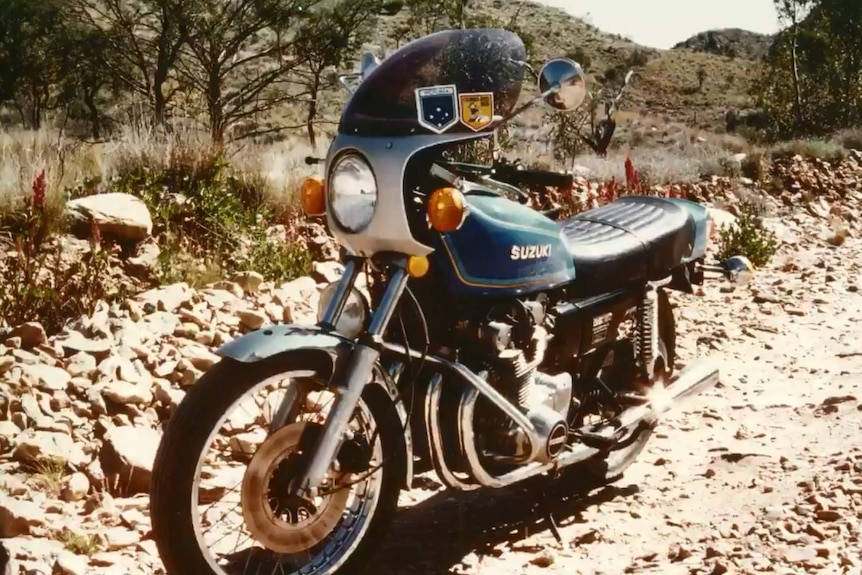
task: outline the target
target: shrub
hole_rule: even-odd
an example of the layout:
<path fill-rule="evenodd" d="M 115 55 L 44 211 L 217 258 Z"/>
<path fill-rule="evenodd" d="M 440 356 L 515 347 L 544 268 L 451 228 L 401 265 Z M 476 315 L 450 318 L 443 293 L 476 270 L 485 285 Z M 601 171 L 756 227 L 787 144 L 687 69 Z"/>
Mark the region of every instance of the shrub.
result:
<path fill-rule="evenodd" d="M 153 232 L 159 241 L 161 252 L 158 273 L 162 281 L 187 281 L 194 285 L 208 283 L 222 274 L 245 269 L 253 269 L 273 280 L 293 279 L 310 271 L 310 258 L 304 245 L 288 233 L 283 245 L 265 241 L 267 228 L 278 221 L 276 214 L 266 202 L 266 185 L 260 177 L 244 173 L 229 161 L 219 148 L 178 145 L 170 148 L 166 155 L 155 159 L 147 155 L 126 158 L 110 182 L 111 188 L 138 196 L 147 204 L 153 218 Z"/>
<path fill-rule="evenodd" d="M 741 175 L 756 182 L 765 181 L 768 171 L 768 164 L 763 152 L 755 151 L 748 154 L 741 162 Z"/>
<path fill-rule="evenodd" d="M 778 248 L 777 236 L 763 225 L 762 217 L 766 210 L 762 205 L 752 200 L 746 200 L 741 203 L 740 212 L 734 225 L 724 226 L 719 230 L 719 243 L 718 258 L 722 260 L 738 255 L 746 256 L 755 266 L 760 267 L 768 265 Z"/>
<path fill-rule="evenodd" d="M 819 140 L 796 140 L 794 141 L 782 142 L 773 147 L 771 154 L 774 159 L 788 158 L 798 155 L 806 159 L 818 159 L 830 162 L 840 161 L 846 157 L 846 151 L 842 145 L 835 142 Z"/>
<path fill-rule="evenodd" d="M 60 239 L 54 236 L 57 220 L 46 206 L 45 193 L 47 184 L 43 171 L 33 182 L 31 195 L 25 198 L 23 211 L 16 214 L 11 224 L 7 220 L 6 229 L 14 249 L 4 257 L 0 257 L 0 283 L 4 288 L 0 293 L 0 328 L 4 320 L 8 327 L 38 319 L 49 332 L 58 331 L 67 319 L 83 314 L 92 314 L 98 301 L 122 295 L 123 284 L 111 277 L 109 266 L 110 251 L 103 249 L 98 228 L 93 225 L 89 249 L 80 254 L 68 252 Z"/>

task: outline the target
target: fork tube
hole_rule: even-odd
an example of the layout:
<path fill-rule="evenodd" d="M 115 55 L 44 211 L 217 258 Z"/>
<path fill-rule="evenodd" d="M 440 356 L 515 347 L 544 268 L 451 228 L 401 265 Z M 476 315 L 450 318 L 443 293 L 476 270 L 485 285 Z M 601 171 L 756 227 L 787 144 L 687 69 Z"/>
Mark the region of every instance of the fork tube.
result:
<path fill-rule="evenodd" d="M 356 259 L 352 258 L 345 262 L 343 274 L 337 285 L 335 292 L 320 321 L 321 326 L 330 328 L 334 328 L 342 312 L 351 290 L 355 284 L 360 268 Z"/>
<path fill-rule="evenodd" d="M 379 306 L 375 311 L 366 336 L 360 338 L 349 359 L 344 365 L 343 371 L 338 370 L 333 378 L 336 396 L 317 445 L 312 455 L 304 475 L 297 478 L 292 487 L 301 495 L 308 498 L 316 496 L 318 488 L 343 441 L 349 423 L 366 384 L 370 382 L 380 353 L 371 342 L 383 334 L 394 312 L 409 279 L 403 259 L 397 262 Z"/>

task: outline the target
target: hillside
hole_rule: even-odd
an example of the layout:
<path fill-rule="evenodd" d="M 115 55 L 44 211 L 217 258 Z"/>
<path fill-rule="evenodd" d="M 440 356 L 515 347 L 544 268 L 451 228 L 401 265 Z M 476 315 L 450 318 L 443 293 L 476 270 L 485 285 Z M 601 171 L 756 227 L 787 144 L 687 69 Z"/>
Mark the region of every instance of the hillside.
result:
<path fill-rule="evenodd" d="M 688 49 L 694 51 L 716 55 L 734 57 L 752 60 L 758 60 L 764 57 L 773 41 L 773 36 L 736 28 L 705 31 L 675 45 L 673 49 Z"/>
<path fill-rule="evenodd" d="M 686 49 L 662 50 L 645 47 L 619 35 L 609 34 L 562 10 L 531 2 L 524 3 L 511 0 L 474 0 L 470 5 L 469 11 L 506 24 L 514 18 L 522 34 L 532 45 L 532 60 L 537 63 L 551 57 L 566 55 L 579 58 L 594 83 L 599 83 L 609 70 L 634 67 L 636 72 L 620 109 L 637 117 L 652 117 L 660 123 L 678 122 L 709 129 L 723 126 L 724 114 L 729 107 L 745 107 L 750 103 L 747 94 L 755 62 Z M 381 55 L 387 54 L 404 42 L 399 40 L 408 17 L 407 10 L 392 16 L 381 16 L 376 37 L 370 45 Z M 698 71 L 702 67 L 706 73 L 703 85 L 699 86 Z"/>

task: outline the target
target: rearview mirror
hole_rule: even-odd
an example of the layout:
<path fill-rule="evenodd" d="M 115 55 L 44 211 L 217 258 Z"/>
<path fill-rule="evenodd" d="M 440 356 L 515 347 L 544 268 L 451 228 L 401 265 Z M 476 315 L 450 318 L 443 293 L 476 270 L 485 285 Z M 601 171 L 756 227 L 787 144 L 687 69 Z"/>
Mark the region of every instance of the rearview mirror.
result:
<path fill-rule="evenodd" d="M 586 77 L 580 65 L 568 58 L 557 58 L 549 61 L 544 65 L 539 74 L 539 88 L 546 103 L 553 108 L 563 111 L 572 111 L 579 107 L 586 98 Z"/>
<path fill-rule="evenodd" d="M 367 52 L 363 54 L 360 65 L 360 72 L 364 78 L 368 76 L 381 62 L 372 52 Z"/>

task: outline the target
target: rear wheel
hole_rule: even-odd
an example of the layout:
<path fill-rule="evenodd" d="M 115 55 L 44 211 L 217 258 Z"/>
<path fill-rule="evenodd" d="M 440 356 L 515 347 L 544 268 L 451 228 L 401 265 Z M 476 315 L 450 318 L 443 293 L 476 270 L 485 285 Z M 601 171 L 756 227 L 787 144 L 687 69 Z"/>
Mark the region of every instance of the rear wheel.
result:
<path fill-rule="evenodd" d="M 352 434 L 329 473 L 323 495 L 311 501 L 289 496 L 287 486 L 303 466 L 333 398 L 313 364 L 299 358 L 290 365 L 267 363 L 249 365 L 223 360 L 204 375 L 183 401 L 168 424 L 154 463 L 150 505 L 154 538 L 168 575 L 239 575 L 261 573 L 328 575 L 352 571 L 373 550 L 394 514 L 400 489 L 399 462 L 401 429 L 387 394 L 375 386 L 367 386 L 350 423 Z M 278 407 L 286 393 L 296 398 L 289 413 L 280 413 Z"/>
<path fill-rule="evenodd" d="M 654 426 L 642 426 L 618 443 L 614 449 L 599 454 L 583 463 L 565 470 L 565 474 L 578 482 L 583 488 L 588 489 L 606 485 L 621 479 L 625 472 L 636 460 L 646 446 L 654 431 Z M 658 290 L 659 339 L 659 349 L 661 358 L 657 359 L 654 380 L 664 385 L 671 379 L 674 369 L 676 336 L 674 315 L 667 293 L 663 290 Z M 635 360 L 634 350 L 627 357 L 615 358 L 615 363 L 608 368 L 608 375 L 604 375 L 614 391 L 643 393 L 637 382 L 636 371 L 633 367 Z"/>

